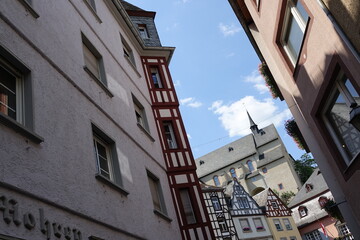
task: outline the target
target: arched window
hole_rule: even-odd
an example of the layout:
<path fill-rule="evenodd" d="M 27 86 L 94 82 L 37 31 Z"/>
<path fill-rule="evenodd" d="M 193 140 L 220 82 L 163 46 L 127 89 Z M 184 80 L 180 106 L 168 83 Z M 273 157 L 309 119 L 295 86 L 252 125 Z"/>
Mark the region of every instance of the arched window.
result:
<path fill-rule="evenodd" d="M 232 178 L 237 178 L 236 172 L 234 168 L 231 168 L 230 171 Z"/>
<path fill-rule="evenodd" d="M 266 172 L 268 171 L 266 167 L 264 167 L 263 169 L 262 167 L 262 172 L 264 173 L 268 173 Z"/>
<path fill-rule="evenodd" d="M 220 186 L 220 182 L 218 176 L 217 175 L 213 177 L 213 178 L 215 185 L 216 186 Z"/>
<path fill-rule="evenodd" d="M 300 217 L 301 218 L 302 218 L 308 215 L 308 211 L 306 207 L 304 206 L 300 206 L 298 209 Z"/>
<path fill-rule="evenodd" d="M 248 160 L 246 163 L 250 172 L 254 171 L 254 168 L 251 160 Z"/>
<path fill-rule="evenodd" d="M 319 204 L 321 208 L 325 208 L 324 207 L 328 201 L 328 199 L 329 198 L 322 196 L 318 199 Z"/>

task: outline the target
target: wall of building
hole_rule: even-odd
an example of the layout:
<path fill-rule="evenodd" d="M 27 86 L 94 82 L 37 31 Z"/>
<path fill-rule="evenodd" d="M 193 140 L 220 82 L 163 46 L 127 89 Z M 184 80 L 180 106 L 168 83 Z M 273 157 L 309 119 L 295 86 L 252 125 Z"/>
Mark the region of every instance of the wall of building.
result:
<path fill-rule="evenodd" d="M 300 234 L 292 217 L 290 216 L 286 216 L 284 217 L 269 217 L 267 218 L 268 224 L 273 236 L 274 240 L 279 240 L 283 237 L 289 239 L 292 237 L 294 237 L 297 239 L 301 239 L 301 238 Z M 277 230 L 274 223 L 273 219 L 277 219 L 280 221 L 283 230 Z M 291 225 L 292 229 L 290 230 L 286 229 L 283 222 L 283 219 L 288 219 Z"/>
<path fill-rule="evenodd" d="M 273 4 L 267 1 L 260 1 L 260 15 L 251 0 L 244 0 L 245 4 L 251 15 L 254 23 L 249 26 L 257 44 L 261 51 L 280 89 L 316 160 L 337 202 L 345 202 L 339 206 L 348 222 L 350 229 L 355 232 L 355 236 L 359 236 L 360 214 L 360 206 L 356 203 L 360 197 L 359 192 L 354 191 L 353 186 L 360 181 L 360 176 L 359 171 L 355 171 L 351 177 L 346 179 L 336 163 L 337 157 L 334 153 L 334 144 L 332 140 L 324 134 L 314 115 L 318 109 L 319 103 L 322 99 L 317 98 L 320 92 L 321 86 L 325 86 L 324 80 L 331 69 L 330 64 L 335 54 L 355 79 L 356 83 L 360 83 L 359 77 L 359 63 L 346 46 L 335 30 L 332 24 L 317 2 L 301 1 L 310 14 L 310 22 L 301 56 L 298 64 L 299 66 L 295 77 L 276 44 L 276 34 L 275 30 L 279 28 L 279 14 L 282 1 L 277 4 Z M 264 14 L 266 9 L 267 13 L 277 13 L 275 14 Z"/>
<path fill-rule="evenodd" d="M 235 228 L 237 229 L 238 237 L 241 239 L 262 239 L 273 240 L 272 235 L 265 216 L 261 215 L 258 215 L 254 216 L 241 216 L 233 217 Z M 243 230 L 240 224 L 240 219 L 247 219 L 249 223 L 251 230 L 249 231 L 243 231 Z M 260 218 L 264 226 L 264 230 L 257 230 L 254 224 L 253 218 Z"/>
<path fill-rule="evenodd" d="M 164 161 L 154 120 L 152 114 L 149 94 L 140 61 L 139 45 L 123 20 L 114 18 L 113 10 L 103 1 L 96 1 L 96 15 L 91 11 L 84 1 L 54 1 L 46 4 L 33 0 L 31 4 L 40 17 L 35 19 L 19 1 L 5 0 L 0 2 L 0 44 L 31 70 L 34 124 L 33 131 L 45 139 L 41 144 L 35 143 L 0 123 L 0 173 L 0 195 L 17 201 L 21 220 L 24 214 L 33 214 L 36 227 L 31 229 L 25 226 L 25 220 L 17 227 L 12 219 L 9 224 L 0 220 L 0 233 L 26 239 L 43 239 L 50 231 L 40 232 L 41 222 L 40 209 L 44 209 L 44 216 L 51 224 L 55 222 L 81 231 L 83 239 L 92 235 L 105 239 L 157 239 L 160 231 L 163 239 L 181 239 L 178 223 L 169 187 Z M 115 142 L 122 179 L 122 187 L 128 194 L 95 178 L 97 169 L 94 152 L 92 124 L 96 125 Z M 108 89 L 113 97 L 95 82 L 83 68 L 84 64 L 81 34 L 85 35 L 103 57 Z M 158 177 L 161 184 L 167 211 L 167 218 L 154 214 L 146 170 L 150 171 Z M 137 126 L 133 105 L 132 94 L 140 101 L 146 111 L 151 138 Z M 120 35 L 121 34 L 133 50 L 136 67 L 131 66 L 128 60 L 124 58 Z M 50 240 L 56 238 L 52 229 Z M 4 205 L 7 201 L 2 198 Z"/>

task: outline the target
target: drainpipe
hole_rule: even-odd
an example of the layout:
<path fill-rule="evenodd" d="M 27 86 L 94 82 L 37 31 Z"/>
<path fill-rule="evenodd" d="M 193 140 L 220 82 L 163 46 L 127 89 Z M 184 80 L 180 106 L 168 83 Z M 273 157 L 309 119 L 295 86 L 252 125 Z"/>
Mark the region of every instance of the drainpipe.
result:
<path fill-rule="evenodd" d="M 358 52 L 356 50 L 351 42 L 337 22 L 329 10 L 323 2 L 322 0 L 317 0 L 318 3 L 329 19 L 332 23 L 335 29 L 339 35 L 341 39 L 345 42 L 345 44 L 356 58 L 359 63 L 360 61 L 360 56 Z"/>

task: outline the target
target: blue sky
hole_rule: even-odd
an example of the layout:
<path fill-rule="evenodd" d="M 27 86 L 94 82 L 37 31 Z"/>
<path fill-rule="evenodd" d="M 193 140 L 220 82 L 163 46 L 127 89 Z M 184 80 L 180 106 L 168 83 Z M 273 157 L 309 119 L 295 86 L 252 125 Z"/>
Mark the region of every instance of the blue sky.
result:
<path fill-rule="evenodd" d="M 227 0 L 128 0 L 128 2 L 148 11 L 157 11 L 155 21 L 162 45 L 176 47 L 176 49 L 170 64 L 170 69 L 180 103 L 180 107 L 182 116 L 195 158 L 202 156 L 245 135 L 250 133 L 249 122 L 244 105 L 260 128 L 274 123 L 290 154 L 297 160 L 305 152 L 298 149 L 294 142 L 286 133 L 284 129 L 284 121 L 292 117 L 285 102 L 273 99 L 257 69 L 260 62 Z"/>

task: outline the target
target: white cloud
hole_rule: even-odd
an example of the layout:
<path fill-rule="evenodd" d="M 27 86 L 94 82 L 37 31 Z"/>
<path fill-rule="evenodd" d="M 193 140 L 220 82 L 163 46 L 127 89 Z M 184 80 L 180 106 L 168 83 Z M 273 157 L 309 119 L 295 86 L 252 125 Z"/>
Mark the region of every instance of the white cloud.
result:
<path fill-rule="evenodd" d="M 228 25 L 222 24 L 224 23 L 219 23 L 219 29 L 225 37 L 234 35 L 235 34 L 240 31 L 240 27 L 233 25 L 235 24 Z"/>
<path fill-rule="evenodd" d="M 174 23 L 171 25 L 166 27 L 166 30 L 169 31 L 176 29 L 179 25 L 178 23 Z"/>
<path fill-rule="evenodd" d="M 192 97 L 188 97 L 190 98 L 180 99 L 180 101 L 181 105 L 188 106 L 188 107 L 197 108 L 202 106 L 203 104 L 201 102 L 194 100 L 196 99 Z"/>
<path fill-rule="evenodd" d="M 225 57 L 229 58 L 235 56 L 235 54 L 236 53 L 232 52 L 230 53 Z"/>
<path fill-rule="evenodd" d="M 276 106 L 274 101 L 270 98 L 262 100 L 257 99 L 252 96 L 247 96 L 233 103 L 225 104 L 221 101 L 215 101 L 209 109 L 215 114 L 219 115 L 219 119 L 221 123 L 224 128 L 228 133 L 230 137 L 237 136 L 243 136 L 250 133 L 250 126 L 248 117 L 245 111 L 248 110 L 252 118 L 259 127 L 259 128 L 264 127 L 273 123 L 276 127 L 283 123 L 283 121 L 291 117 L 291 113 L 288 109 L 282 110 L 277 106 Z M 247 108 L 245 109 L 244 104 Z"/>
<path fill-rule="evenodd" d="M 254 88 L 261 94 L 268 93 L 269 91 L 268 87 L 265 84 L 265 82 L 263 78 L 258 72 L 259 71 L 255 70 L 249 75 L 245 77 L 244 81 L 247 82 L 254 83 Z"/>

